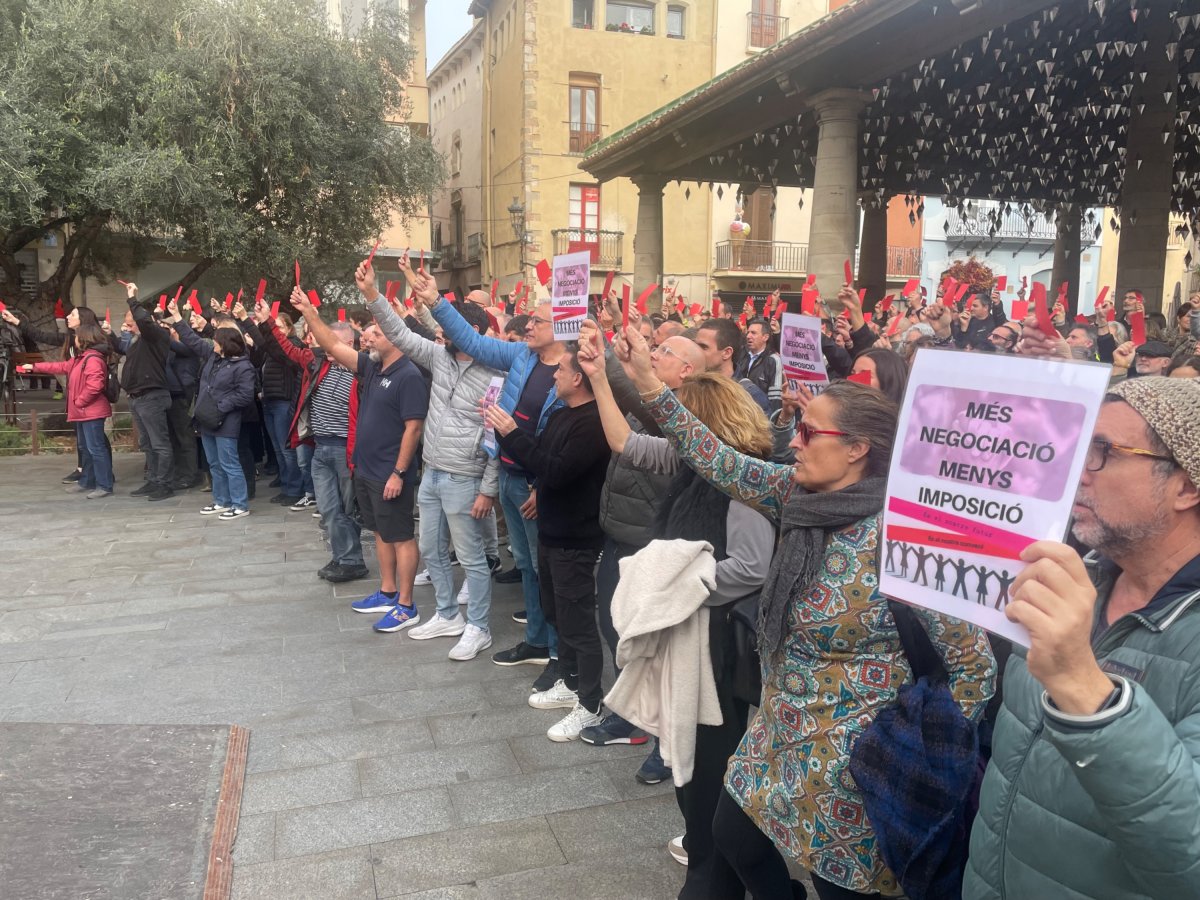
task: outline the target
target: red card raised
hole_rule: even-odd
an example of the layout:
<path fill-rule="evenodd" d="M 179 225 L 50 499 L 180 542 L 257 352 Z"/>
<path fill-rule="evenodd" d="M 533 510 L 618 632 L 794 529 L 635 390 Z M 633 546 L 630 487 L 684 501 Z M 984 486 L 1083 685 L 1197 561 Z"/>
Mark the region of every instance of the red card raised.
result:
<path fill-rule="evenodd" d="M 994 287 L 998 292 L 1004 292 L 1007 287 L 1007 276 L 1002 275 L 997 277 Z"/>
<path fill-rule="evenodd" d="M 234 296 L 231 292 L 227 292 L 227 295 L 225 299 L 225 307 L 227 311 L 231 310 L 234 302 Z"/>
<path fill-rule="evenodd" d="M 340 322 L 346 322 L 346 310 L 343 308 L 339 308 L 337 311 L 337 320 Z"/>
<path fill-rule="evenodd" d="M 301 271 L 299 262 L 296 259 L 295 264 L 295 283 L 298 288 L 301 284 Z"/>
<path fill-rule="evenodd" d="M 1081 314 L 1077 314 L 1074 321 L 1079 324 L 1087 324 L 1089 321 L 1089 317 L 1085 315 Z"/>
<path fill-rule="evenodd" d="M 615 277 L 615 271 L 609 271 L 606 276 L 603 290 L 601 296 L 601 303 L 606 302 L 612 287 Z"/>
<path fill-rule="evenodd" d="M 950 276 L 946 276 L 940 287 L 940 292 L 943 302 L 947 302 L 947 298 L 952 298 L 953 292 L 957 283 L 955 279 Z"/>
<path fill-rule="evenodd" d="M 1130 338 L 1135 346 L 1141 346 L 1146 343 L 1145 313 L 1141 311 L 1129 313 L 1128 320 L 1130 328 Z"/>
<path fill-rule="evenodd" d="M 424 274 L 424 262 L 425 252 L 423 248 L 420 250 L 419 263 L 419 270 L 421 274 Z M 410 296 L 409 301 L 413 301 L 413 297 Z M 411 302 L 408 303 L 411 309 Z"/>
<path fill-rule="evenodd" d="M 256 290 L 255 299 L 255 305 L 263 301 L 267 287 L 267 281 L 264 279 L 260 279 Z"/>
<path fill-rule="evenodd" d="M 622 325 L 623 329 L 628 327 L 629 323 L 629 319 L 631 302 L 631 286 L 627 284 L 622 286 Z"/>
<path fill-rule="evenodd" d="M 659 287 L 658 283 L 654 283 L 649 286 L 639 295 L 636 303 L 639 313 L 646 315 L 648 311 L 647 303 L 649 298 Z"/>
<path fill-rule="evenodd" d="M 177 305 L 178 304 L 182 294 L 183 286 L 184 285 L 180 284 L 177 289 L 174 299 Z"/>
<path fill-rule="evenodd" d="M 453 304 L 457 303 L 457 298 L 455 292 L 448 292 L 443 296 L 448 303 Z"/>
<path fill-rule="evenodd" d="M 281 301 L 274 301 L 271 305 L 270 310 L 270 314 L 273 319 L 277 319 L 279 315 L 280 311 Z"/>
<path fill-rule="evenodd" d="M 106 306 L 105 322 L 111 325 L 111 309 Z M 5 307 L 2 301 L 0 301 L 0 312 L 4 311 Z"/>
<path fill-rule="evenodd" d="M 194 313 L 199 316 L 203 316 L 202 308 L 198 298 L 198 291 L 193 289 L 188 299 L 189 304 Z"/>
<path fill-rule="evenodd" d="M 490 299 L 493 306 L 495 305 L 497 296 L 498 286 L 498 280 L 493 280 L 491 287 L 490 295 Z"/>
<path fill-rule="evenodd" d="M 159 300 L 158 306 L 159 310 L 165 312 L 167 309 L 168 299 L 166 294 L 161 294 Z"/>
<path fill-rule="evenodd" d="M 712 312 L 711 314 L 713 318 L 718 318 L 720 315 L 720 301 L 719 297 L 714 297 L 712 301 Z"/>
<path fill-rule="evenodd" d="M 850 285 L 854 284 L 854 275 L 851 260 L 847 258 L 844 262 L 844 270 L 845 284 Z"/>
<path fill-rule="evenodd" d="M 694 319 L 698 317 L 701 313 L 702 309 L 702 305 L 698 303 L 693 303 L 690 307 L 689 312 L 690 316 Z"/>
<path fill-rule="evenodd" d="M 774 319 L 781 319 L 782 315 L 787 311 L 787 303 L 781 298 L 774 313 Z"/>
<path fill-rule="evenodd" d="M 514 290 L 514 293 L 520 295 L 524 287 L 524 283 L 523 280 L 518 282 Z"/>
<path fill-rule="evenodd" d="M 817 291 L 806 287 L 802 292 L 801 299 L 801 310 L 802 314 L 811 316 L 816 314 L 816 304 L 818 296 Z"/>
<path fill-rule="evenodd" d="M 872 382 L 872 378 L 871 373 L 867 371 L 863 371 L 849 375 L 846 380 L 852 382 L 864 385 L 870 387 Z"/>
<path fill-rule="evenodd" d="M 969 285 L 965 283 L 958 285 L 955 291 L 953 299 L 953 304 L 957 306 L 963 302 L 969 289 Z"/>
<path fill-rule="evenodd" d="M 65 308 L 61 299 L 57 299 L 55 304 L 54 315 L 56 319 L 66 319 L 66 313 Z"/>
<path fill-rule="evenodd" d="M 745 330 L 747 326 L 747 322 L 748 316 L 743 312 L 738 319 L 738 324 L 741 329 Z"/>
<path fill-rule="evenodd" d="M 1103 286 L 1098 295 L 1095 302 L 1095 306 L 1098 307 L 1103 304 L 1107 296 L 1109 289 L 1108 285 Z"/>
<path fill-rule="evenodd" d="M 1012 318 L 1016 321 L 1023 322 L 1028 315 L 1029 301 L 1023 300 L 1014 300 L 1012 306 Z"/>
<path fill-rule="evenodd" d="M 307 290 L 307 295 L 311 303 L 314 308 L 319 308 L 321 304 L 319 296 L 316 290 Z"/>
<path fill-rule="evenodd" d="M 376 242 L 370 252 L 365 264 L 369 267 L 373 265 L 373 260 L 378 249 L 379 249 L 380 243 Z"/>
<path fill-rule="evenodd" d="M 1039 282 L 1035 282 L 1030 290 L 1038 329 L 1048 336 L 1056 338 L 1060 335 L 1054 327 L 1047 303 L 1046 287 Z"/>
<path fill-rule="evenodd" d="M 881 300 L 879 305 L 881 310 L 885 312 L 890 310 L 894 301 L 894 295 L 887 295 Z"/>
<path fill-rule="evenodd" d="M 385 298 L 389 304 L 394 300 L 399 287 L 399 282 L 387 281 L 385 284 Z"/>
<path fill-rule="evenodd" d="M 864 312 L 863 315 L 864 321 L 867 323 L 871 323 L 873 319 L 873 312 Z"/>
<path fill-rule="evenodd" d="M 552 269 L 550 264 L 547 260 L 543 259 L 537 263 L 536 268 L 537 276 L 540 283 L 544 286 L 548 285 L 552 276 Z"/>
<path fill-rule="evenodd" d="M 863 288 L 858 290 L 858 297 L 860 305 L 864 304 L 867 291 Z"/>
<path fill-rule="evenodd" d="M 920 289 L 920 282 L 919 278 L 912 278 L 907 280 L 906 284 L 901 292 L 901 296 L 906 298 Z"/>
<path fill-rule="evenodd" d="M 1106 321 L 1111 322 L 1115 321 L 1115 309 L 1110 308 L 1106 310 Z"/>

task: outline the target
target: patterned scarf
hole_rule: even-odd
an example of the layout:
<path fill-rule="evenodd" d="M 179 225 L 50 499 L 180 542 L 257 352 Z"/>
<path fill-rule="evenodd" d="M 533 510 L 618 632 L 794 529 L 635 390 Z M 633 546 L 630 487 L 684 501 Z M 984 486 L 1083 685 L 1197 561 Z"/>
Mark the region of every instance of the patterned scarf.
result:
<path fill-rule="evenodd" d="M 886 490 L 886 477 L 874 476 L 834 492 L 808 493 L 798 490 L 793 491 L 784 508 L 782 519 L 782 533 L 759 603 L 758 642 L 760 653 L 765 659 L 781 647 L 786 629 L 788 602 L 796 590 L 807 593 L 821 572 L 828 533 L 840 529 L 877 513 L 882 509 Z"/>

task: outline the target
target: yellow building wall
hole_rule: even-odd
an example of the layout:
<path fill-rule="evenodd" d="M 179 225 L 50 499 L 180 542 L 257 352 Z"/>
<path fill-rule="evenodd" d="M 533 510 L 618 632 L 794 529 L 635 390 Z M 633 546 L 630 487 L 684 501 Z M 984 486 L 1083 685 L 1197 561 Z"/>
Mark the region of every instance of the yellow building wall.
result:
<path fill-rule="evenodd" d="M 1182 296 L 1185 300 L 1194 280 L 1188 271 L 1184 259 L 1189 249 L 1189 242 L 1175 236 L 1173 229 L 1184 220 L 1173 216 L 1169 232 L 1164 238 L 1165 255 L 1162 306 L 1165 315 L 1173 302 L 1176 283 L 1180 283 Z M 1120 243 L 1120 234 L 1112 230 L 1108 223 L 1118 217 L 1115 210 L 1106 207 L 1102 218 L 1104 229 L 1100 251 L 1099 286 L 1108 285 L 1119 297 L 1125 290 L 1141 290 L 1139 285 L 1116 284 Z"/>
<path fill-rule="evenodd" d="M 597 74 L 602 79 L 599 117 L 601 137 L 611 134 L 711 78 L 712 2 L 686 3 L 685 39 L 666 38 L 666 2 L 656 3 L 655 35 L 614 33 L 604 30 L 604 3 L 597 0 L 594 30 L 571 28 L 572 4 L 567 0 L 494 0 L 487 9 L 488 36 L 496 62 L 485 82 L 484 153 L 488 153 L 490 131 L 496 135 L 491 146 L 491 174 L 485 154 L 485 184 L 491 183 L 490 197 L 485 200 L 494 252 L 492 275 L 485 270 L 484 281 L 497 276 L 505 289 L 532 278 L 532 265 L 554 254 L 551 230 L 569 227 L 569 193 L 571 184 L 596 184 L 579 166 L 584 154 L 569 152 L 569 88 L 571 72 Z M 664 191 L 664 274 L 678 279 L 681 291 L 697 302 L 707 302 L 710 209 L 708 191 L 692 185 L 671 185 Z M 624 232 L 620 269 L 632 275 L 638 192 L 630 181 L 620 179 L 601 185 L 600 228 Z M 515 196 L 524 205 L 531 242 L 524 249 L 524 271 L 507 212 Z M 605 272 L 594 275 L 593 290 L 599 291 Z"/>

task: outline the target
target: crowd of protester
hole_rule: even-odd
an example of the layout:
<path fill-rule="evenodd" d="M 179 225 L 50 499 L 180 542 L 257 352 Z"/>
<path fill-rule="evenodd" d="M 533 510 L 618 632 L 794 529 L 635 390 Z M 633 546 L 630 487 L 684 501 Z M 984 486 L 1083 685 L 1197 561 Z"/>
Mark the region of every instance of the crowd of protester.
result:
<path fill-rule="evenodd" d="M 830 385 L 818 394 L 784 381 L 777 318 L 754 306 L 689 319 L 668 295 L 665 317 L 620 310 L 614 293 L 600 299 L 576 341 L 558 339 L 550 302 L 499 302 L 482 290 L 451 303 L 428 274 L 401 263 L 408 301 L 380 295 L 369 259 L 353 273 L 365 306 L 329 323 L 299 287 L 289 297 L 296 321 L 261 302 L 187 314 L 173 300 L 157 311 L 129 284 L 129 311 L 117 333 L 84 307 L 66 314 L 66 333 L 39 333 L 9 311 L 2 316 L 29 340 L 60 346 L 62 359 L 27 367 L 27 373 L 63 376 L 80 459 L 68 489 L 95 500 L 113 494 L 112 453 L 105 434 L 119 370 L 144 454 L 145 483 L 130 493 L 155 502 L 202 485 L 212 498 L 198 513 L 226 520 L 248 516 L 258 469 L 269 461 L 280 491 L 270 501 L 317 516 L 332 557 L 315 575 L 333 583 L 367 579 L 361 532 L 373 533 L 379 586 L 351 609 L 380 616 L 373 629 L 418 640 L 455 638 L 448 658 L 466 662 L 492 647 L 492 583 L 521 583 L 523 639 L 490 657 L 497 666 L 531 666 L 528 704 L 546 711 L 549 740 L 647 746 L 636 778 L 647 785 L 672 779 L 686 832 L 666 848 L 688 870 L 680 898 L 803 898 L 788 865 L 806 869 L 819 897 L 1195 897 L 1200 877 L 1200 474 L 1200 293 L 1171 317 L 1147 316 L 1147 340 L 1134 346 L 1128 317 L 1145 309 L 1136 290 L 1072 322 L 1056 303 L 1053 333 L 1007 315 L 1000 294 L 985 287 L 963 299 L 905 297 L 868 317 L 850 284 L 818 309 Z M 909 370 L 920 348 L 1091 361 L 1113 367 L 1065 542 L 1040 541 L 1024 551 L 1025 568 L 1006 584 L 1008 617 L 1029 629 L 1028 651 L 945 615 L 892 603 L 880 594 L 882 512 L 889 461 Z M 892 811 L 869 810 L 854 772 L 856 744 L 918 678 L 936 670 L 949 693 L 939 735 L 926 735 L 924 780 L 908 774 L 920 761 L 897 758 Z M 500 573 L 498 520 L 503 521 L 515 566 Z M 414 586 L 432 584 L 434 602 L 419 611 Z M 949 758 L 966 761 L 965 778 L 947 775 Z M 465 572 L 456 597 L 451 564 Z M 605 687 L 606 652 L 617 678 Z"/>

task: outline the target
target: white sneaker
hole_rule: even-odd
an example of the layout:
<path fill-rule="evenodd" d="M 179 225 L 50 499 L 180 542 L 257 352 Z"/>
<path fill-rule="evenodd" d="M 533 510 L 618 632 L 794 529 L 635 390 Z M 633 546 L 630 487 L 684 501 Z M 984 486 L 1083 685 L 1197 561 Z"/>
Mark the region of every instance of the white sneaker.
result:
<path fill-rule="evenodd" d="M 222 514 L 232 509 L 232 507 L 227 507 L 216 504 L 212 504 L 202 508 L 199 513 L 202 515 Z"/>
<path fill-rule="evenodd" d="M 251 513 L 248 509 L 232 508 L 233 509 L 228 509 L 221 513 L 218 518 L 221 521 L 228 521 L 247 516 Z"/>
<path fill-rule="evenodd" d="M 425 623 L 409 630 L 409 636 L 416 640 L 426 640 L 441 637 L 455 637 L 463 634 L 467 624 L 460 612 L 452 619 L 446 619 L 436 614 Z"/>
<path fill-rule="evenodd" d="M 558 679 L 550 689 L 531 694 L 528 699 L 529 706 L 539 709 L 572 708 L 578 703 L 578 697 L 575 691 L 570 690 L 562 679 Z"/>
<path fill-rule="evenodd" d="M 468 624 L 457 644 L 450 650 L 448 655 L 449 659 L 457 661 L 465 661 L 475 658 L 478 654 L 492 645 L 492 639 L 490 631 L 482 629 L 477 626 Z"/>
<path fill-rule="evenodd" d="M 414 577 L 414 586 L 427 586 L 432 584 L 431 580 L 428 568 L 425 568 Z"/>
<path fill-rule="evenodd" d="M 667 846 L 668 851 L 672 858 L 678 863 L 687 867 L 689 863 L 688 854 L 683 844 L 684 834 L 670 840 Z"/>
<path fill-rule="evenodd" d="M 469 602 L 469 590 L 467 581 L 465 579 L 457 596 L 457 603 L 461 606 L 466 606 Z"/>
<path fill-rule="evenodd" d="M 590 711 L 577 701 L 570 713 L 547 731 L 547 737 L 553 742 L 568 742 L 578 739 L 583 728 L 598 725 L 602 720 L 599 715 Z"/>

